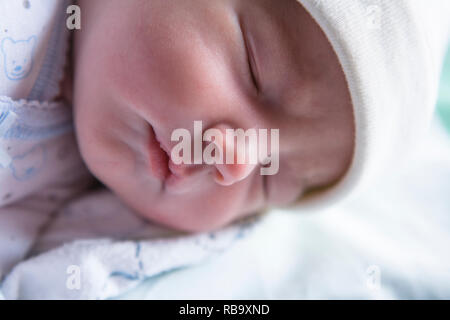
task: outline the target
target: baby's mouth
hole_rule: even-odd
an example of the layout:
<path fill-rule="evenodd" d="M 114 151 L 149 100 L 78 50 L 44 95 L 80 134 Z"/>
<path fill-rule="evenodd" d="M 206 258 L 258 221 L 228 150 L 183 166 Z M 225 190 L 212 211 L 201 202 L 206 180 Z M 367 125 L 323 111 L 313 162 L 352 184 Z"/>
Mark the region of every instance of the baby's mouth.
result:
<path fill-rule="evenodd" d="M 152 126 L 150 126 L 149 153 L 149 165 L 152 176 L 161 181 L 165 188 L 172 189 L 177 189 L 180 183 L 185 180 L 184 178 L 188 176 L 188 166 L 182 164 L 178 165 L 173 162 L 170 157 L 170 149 L 159 140 Z"/>
<path fill-rule="evenodd" d="M 169 162 L 170 158 L 168 153 L 163 148 L 161 144 L 157 138 L 155 133 L 151 125 L 149 127 L 150 135 L 148 148 L 149 163 L 150 171 L 153 176 L 162 182 L 164 182 L 168 177 L 171 174 L 169 168 Z"/>
<path fill-rule="evenodd" d="M 21 71 L 23 72 L 11 72 L 11 75 L 14 77 L 20 77 L 24 75 L 25 75 L 25 71 Z"/>
<path fill-rule="evenodd" d="M 209 174 L 209 170 L 207 170 L 200 165 L 179 164 L 175 164 L 170 157 L 171 151 L 168 145 L 166 145 L 160 140 L 158 138 L 152 126 L 150 126 L 149 153 L 149 165 L 152 176 L 158 179 L 162 184 L 162 188 L 172 193 L 177 194 L 189 192 L 196 188 L 203 179 L 198 179 L 200 173 Z"/>

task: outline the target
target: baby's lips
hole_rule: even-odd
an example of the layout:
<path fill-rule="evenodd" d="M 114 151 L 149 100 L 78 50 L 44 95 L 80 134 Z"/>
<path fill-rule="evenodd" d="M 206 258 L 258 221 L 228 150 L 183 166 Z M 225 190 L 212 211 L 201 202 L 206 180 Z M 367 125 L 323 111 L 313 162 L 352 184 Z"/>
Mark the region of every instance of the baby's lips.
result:
<path fill-rule="evenodd" d="M 161 144 L 156 135 L 152 127 L 150 125 L 149 130 L 148 148 L 149 164 L 150 170 L 154 177 L 162 181 L 164 181 L 170 173 L 168 165 L 169 156 L 166 151 L 162 148 Z"/>
<path fill-rule="evenodd" d="M 174 164 L 170 159 L 169 161 L 169 169 L 170 173 L 166 179 L 165 182 L 166 189 L 171 193 L 176 194 L 181 194 L 191 192 L 204 184 L 207 172 L 207 170 L 203 170 L 200 166 L 178 165 Z"/>
<path fill-rule="evenodd" d="M 180 177 L 187 176 L 185 175 L 189 174 L 189 170 L 188 165 L 182 164 L 176 164 L 169 158 L 168 162 L 168 166 L 170 171 L 172 174 L 177 176 Z"/>
<path fill-rule="evenodd" d="M 149 163 L 151 172 L 152 172 L 155 177 L 161 180 L 164 180 L 167 176 L 169 172 L 168 168 L 167 167 L 167 159 L 164 154 L 160 154 L 162 155 L 156 155 L 150 158 Z"/>

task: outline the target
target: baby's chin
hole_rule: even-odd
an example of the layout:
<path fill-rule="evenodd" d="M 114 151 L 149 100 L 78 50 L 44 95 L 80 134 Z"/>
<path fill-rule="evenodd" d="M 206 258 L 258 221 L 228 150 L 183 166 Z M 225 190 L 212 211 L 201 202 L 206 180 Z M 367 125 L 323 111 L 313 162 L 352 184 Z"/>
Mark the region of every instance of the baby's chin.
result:
<path fill-rule="evenodd" d="M 129 194 L 123 194 L 123 190 L 115 190 L 110 188 L 122 201 L 124 205 L 130 208 L 134 214 L 144 219 L 152 224 L 161 226 L 179 231 L 192 233 L 213 231 L 228 225 L 241 218 L 250 215 L 251 213 L 246 213 L 235 205 L 216 205 L 214 204 L 224 202 L 220 199 L 208 199 L 208 195 L 191 200 L 188 194 L 182 195 L 186 198 L 182 199 L 178 196 L 172 197 L 166 194 L 162 196 L 160 194 L 147 197 L 157 200 L 153 201 L 143 201 Z M 233 204 L 233 199 L 228 199 L 230 204 Z M 149 190 L 148 193 L 153 192 Z M 251 212 L 257 212 L 257 210 Z"/>
<path fill-rule="evenodd" d="M 230 224 L 242 217 L 243 215 L 238 212 L 217 212 L 212 211 L 207 213 L 205 212 L 194 211 L 172 212 L 173 213 L 166 212 L 157 213 L 154 211 L 148 212 L 136 211 L 136 213 L 151 223 L 159 225 L 167 228 L 185 232 L 193 233 L 214 231 Z M 179 211 L 182 211 L 181 207 Z"/>

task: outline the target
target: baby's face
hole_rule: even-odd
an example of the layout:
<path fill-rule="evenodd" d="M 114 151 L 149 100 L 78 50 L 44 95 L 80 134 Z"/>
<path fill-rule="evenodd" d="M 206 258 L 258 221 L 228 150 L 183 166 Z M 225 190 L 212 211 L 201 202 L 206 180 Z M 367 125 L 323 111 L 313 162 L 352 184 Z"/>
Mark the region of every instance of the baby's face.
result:
<path fill-rule="evenodd" d="M 77 31 L 75 57 L 75 122 L 82 156 L 93 174 L 140 214 L 151 220 L 184 230 L 205 230 L 217 228 L 236 219 L 256 212 L 265 206 L 290 204 L 306 191 L 333 183 L 344 173 L 352 157 L 354 128 L 351 103 L 345 79 L 336 56 L 322 31 L 297 1 L 293 0 L 83 0 L 79 2 L 82 12 L 82 31 Z M 179 143 L 170 139 L 174 130 L 182 128 L 189 130 L 194 140 L 194 121 L 202 121 L 203 129 L 216 128 L 223 131 L 227 128 L 279 129 L 279 169 L 276 175 L 261 175 L 260 164 L 197 164 L 174 165 L 169 156 L 172 148 Z"/>

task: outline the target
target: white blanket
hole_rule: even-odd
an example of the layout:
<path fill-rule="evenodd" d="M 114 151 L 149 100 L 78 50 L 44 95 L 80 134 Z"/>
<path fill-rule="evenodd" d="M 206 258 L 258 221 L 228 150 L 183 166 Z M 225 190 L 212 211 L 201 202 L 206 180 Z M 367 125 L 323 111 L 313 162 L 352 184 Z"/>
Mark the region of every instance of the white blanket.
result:
<path fill-rule="evenodd" d="M 18 237 L 22 237 L 22 244 L 36 239 L 31 252 L 6 276 L 1 289 L 5 298 L 10 299 L 103 299 L 113 297 L 133 287 L 143 279 L 175 269 L 184 267 L 198 262 L 212 255 L 220 253 L 246 234 L 255 223 L 255 217 L 217 232 L 194 235 L 180 234 L 146 222 L 131 212 L 108 190 L 100 190 L 81 197 L 53 216 L 37 238 L 32 231 L 26 240 L 27 229 L 33 228 L 33 223 L 40 223 L 39 219 L 30 219 L 32 215 L 25 217 L 10 215 L 0 215 L 0 225 L 16 224 L 13 229 Z M 0 257 L 7 252 L 17 255 L 23 254 L 22 247 L 15 247 L 13 251 L 4 241 L 0 246 Z"/>

